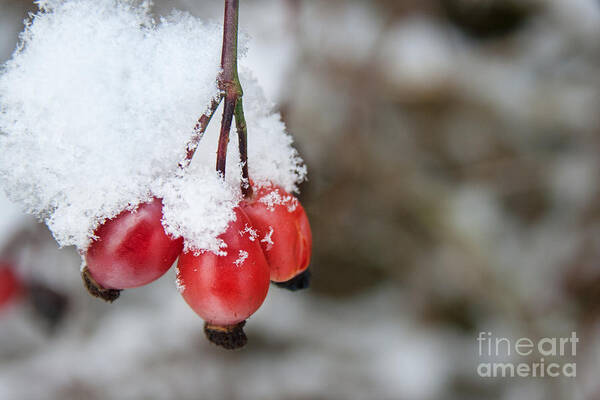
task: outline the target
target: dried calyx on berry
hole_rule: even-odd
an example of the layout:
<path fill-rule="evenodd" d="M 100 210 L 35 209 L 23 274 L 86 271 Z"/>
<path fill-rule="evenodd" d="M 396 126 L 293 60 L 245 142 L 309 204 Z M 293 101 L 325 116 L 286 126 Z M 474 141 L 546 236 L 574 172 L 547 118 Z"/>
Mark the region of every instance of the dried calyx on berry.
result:
<path fill-rule="evenodd" d="M 302 272 L 291 279 L 287 281 L 283 282 L 273 282 L 278 287 L 292 291 L 296 291 L 306 289 L 310 287 L 311 273 L 309 268 L 308 268 Z"/>
<path fill-rule="evenodd" d="M 84 286 L 90 295 L 105 301 L 106 302 L 111 303 L 118 299 L 120 295 L 121 289 L 111 289 L 105 288 L 97 282 L 91 275 L 87 266 L 82 269 L 81 274 L 82 279 Z"/>
<path fill-rule="evenodd" d="M 211 343 L 229 350 L 235 350 L 244 347 L 247 343 L 247 337 L 243 329 L 247 321 L 243 321 L 237 324 L 228 326 L 214 325 L 205 322 L 204 330 L 206 337 Z"/>

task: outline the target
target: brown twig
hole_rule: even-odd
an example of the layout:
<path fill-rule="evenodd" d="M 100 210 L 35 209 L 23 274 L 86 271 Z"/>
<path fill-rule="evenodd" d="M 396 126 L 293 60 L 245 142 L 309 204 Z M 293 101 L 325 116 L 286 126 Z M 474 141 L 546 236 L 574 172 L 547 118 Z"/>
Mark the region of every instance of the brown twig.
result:
<path fill-rule="evenodd" d="M 220 91 L 218 97 L 212 100 L 208 111 L 201 116 L 194 129 L 194 135 L 188 145 L 186 158 L 179 164 L 180 168 L 185 168 L 190 164 L 199 143 L 212 117 L 222 101 L 224 100 L 224 108 L 217 150 L 216 169 L 223 178 L 225 177 L 227 152 L 232 121 L 235 118 L 239 144 L 240 161 L 242 170 L 241 189 L 243 195 L 246 199 L 252 196 L 252 189 L 249 178 L 248 169 L 247 144 L 247 127 L 244 115 L 242 100 L 243 93 L 238 73 L 237 63 L 239 0 L 225 0 L 223 39 L 221 58 L 221 71 L 217 79 L 218 87 Z"/>
<path fill-rule="evenodd" d="M 252 196 L 252 189 L 249 183 L 247 149 L 247 128 L 244 116 L 242 101 L 243 92 L 239 78 L 237 62 L 239 0 L 225 0 L 223 43 L 221 62 L 222 71 L 219 77 L 218 81 L 225 103 L 217 155 L 217 170 L 224 178 L 226 162 L 227 148 L 229 140 L 229 134 L 233 117 L 235 118 L 239 142 L 240 161 L 242 166 L 241 190 L 245 198 Z"/>
<path fill-rule="evenodd" d="M 220 93 L 216 98 L 212 99 L 209 109 L 200 117 L 194 128 L 194 133 L 190 141 L 187 146 L 187 153 L 185 159 L 178 164 L 181 169 L 187 168 L 191 162 L 197 148 L 197 147 L 205 132 L 209 123 L 221 102 L 222 98 Z"/>
<path fill-rule="evenodd" d="M 216 169 L 223 179 L 225 176 L 227 149 L 229 141 L 229 133 L 231 128 L 235 106 L 237 99 L 236 97 L 228 93 L 225 97 L 224 108 L 220 134 L 218 144 L 217 152 Z"/>

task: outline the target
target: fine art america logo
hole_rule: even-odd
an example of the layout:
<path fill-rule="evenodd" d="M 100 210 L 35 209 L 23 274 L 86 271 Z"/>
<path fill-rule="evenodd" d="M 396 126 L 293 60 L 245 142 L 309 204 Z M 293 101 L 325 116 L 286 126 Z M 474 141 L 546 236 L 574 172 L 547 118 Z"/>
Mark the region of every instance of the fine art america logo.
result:
<path fill-rule="evenodd" d="M 491 378 L 531 377 L 535 378 L 556 377 L 562 376 L 567 377 L 576 377 L 576 364 L 574 360 L 576 355 L 578 339 L 576 332 L 572 332 L 570 337 L 551 338 L 547 337 L 535 340 L 525 337 L 514 340 L 504 337 L 494 337 L 491 332 L 480 332 L 477 338 L 480 362 L 477 367 L 477 372 L 480 377 Z"/>

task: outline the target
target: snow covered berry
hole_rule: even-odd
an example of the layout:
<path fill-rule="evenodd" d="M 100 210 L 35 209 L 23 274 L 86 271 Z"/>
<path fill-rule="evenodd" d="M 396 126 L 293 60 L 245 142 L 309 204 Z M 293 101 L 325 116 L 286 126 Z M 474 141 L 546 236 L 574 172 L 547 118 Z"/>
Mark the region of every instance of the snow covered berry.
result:
<path fill-rule="evenodd" d="M 307 216 L 300 202 L 292 195 L 288 193 L 280 187 L 273 185 L 255 189 L 253 197 L 244 201 L 241 206 L 250 219 L 253 227 L 257 230 L 259 241 L 270 267 L 270 279 L 274 282 L 285 282 L 289 281 L 306 270 L 310 262 L 312 247 L 312 234 Z"/>
<path fill-rule="evenodd" d="M 183 249 L 183 238 L 173 239 L 166 234 L 161 223 L 162 215 L 162 203 L 160 199 L 154 198 L 151 202 L 142 204 L 134 211 L 124 211 L 112 219 L 106 221 L 95 232 L 96 239 L 89 246 L 85 254 L 84 280 L 93 295 L 97 295 L 111 301 L 110 296 L 118 295 L 118 290 L 138 287 L 149 283 L 161 277 L 171 266 Z M 93 293 L 95 291 L 107 289 L 107 293 Z"/>
<path fill-rule="evenodd" d="M 214 343 L 227 348 L 235 348 L 243 346 L 247 340 L 242 329 L 244 321 L 260 307 L 267 295 L 269 284 L 269 268 L 255 232 L 248 218 L 239 206 L 234 208 L 235 219 L 219 237 L 225 245 L 218 253 L 206 251 L 200 253 L 186 252 L 179 257 L 177 277 L 181 294 L 190 307 L 206 322 L 205 331 L 209 339 Z"/>
<path fill-rule="evenodd" d="M 0 310 L 2 310 L 19 297 L 23 289 L 22 285 L 20 281 L 13 268 L 8 264 L 4 263 L 0 263 Z"/>
<path fill-rule="evenodd" d="M 124 0 L 80 0 L 76 1 L 38 1 L 40 10 L 27 24 L 14 55 L 0 70 L 0 150 L 0 186 L 24 209 L 45 221 L 60 246 L 75 245 L 83 258 L 82 278 L 90 293 L 111 302 L 118 297 L 121 290 L 144 285 L 162 276 L 180 255 L 178 276 L 185 301 L 208 322 L 204 329 L 211 340 L 229 348 L 239 347 L 246 339 L 242 329 L 245 319 L 258 309 L 266 297 L 270 280 L 286 284 L 306 274 L 311 252 L 311 232 L 305 212 L 291 194 L 305 178 L 307 171 L 279 114 L 274 112 L 251 72 L 237 71 L 237 18 L 239 2 L 227 1 L 223 27 L 205 23 L 186 13 L 175 13 L 157 23 L 147 2 Z M 271 182 L 276 185 L 239 205 L 239 182 L 248 182 L 250 174 L 258 182 Z M 232 118 L 236 123 L 239 147 L 227 159 L 227 144 Z M 224 104 L 222 129 L 209 123 L 220 102 Z M 253 133 L 251 146 L 247 145 L 247 130 Z M 140 204 L 135 211 L 125 210 L 127 205 Z M 215 171 L 214 148 L 219 148 Z M 157 196 L 146 204 L 149 192 Z"/>

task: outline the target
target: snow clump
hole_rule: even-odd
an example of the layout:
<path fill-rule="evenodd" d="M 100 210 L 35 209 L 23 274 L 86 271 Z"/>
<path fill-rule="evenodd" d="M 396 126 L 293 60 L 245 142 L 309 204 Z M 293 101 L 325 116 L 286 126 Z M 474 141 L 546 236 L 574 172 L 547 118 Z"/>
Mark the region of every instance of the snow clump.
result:
<path fill-rule="evenodd" d="M 184 236 L 187 250 L 219 249 L 218 236 L 234 216 L 232 209 L 239 201 L 240 166 L 234 129 L 231 135 L 226 180 L 221 179 L 215 171 L 215 154 L 220 116 L 218 111 L 199 145 L 192 163 L 185 171 L 177 166 L 183 160 L 197 120 L 218 93 L 216 78 L 219 72 L 222 31 L 221 25 L 206 23 L 186 13 L 178 12 L 157 21 L 152 18 L 149 3 L 123 0 L 38 1 L 39 11 L 28 23 L 13 57 L 0 69 L 0 185 L 11 199 L 28 212 L 45 221 L 60 246 L 74 245 L 83 252 L 93 239 L 93 232 L 104 221 L 155 197 L 163 198 L 163 226 L 174 237 Z M 248 71 L 242 71 L 241 78 L 245 93 L 244 102 L 249 133 L 249 169 L 253 180 L 258 183 L 272 182 L 293 192 L 307 172 L 281 120 Z"/>

